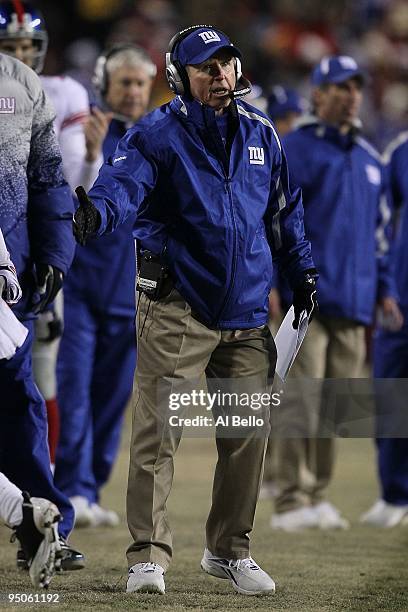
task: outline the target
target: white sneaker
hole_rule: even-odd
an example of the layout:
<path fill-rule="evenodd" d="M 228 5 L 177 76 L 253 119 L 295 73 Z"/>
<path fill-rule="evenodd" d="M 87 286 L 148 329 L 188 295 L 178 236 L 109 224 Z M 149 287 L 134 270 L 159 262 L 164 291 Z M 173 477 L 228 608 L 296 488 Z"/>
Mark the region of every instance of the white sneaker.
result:
<path fill-rule="evenodd" d="M 70 498 L 70 500 L 74 508 L 75 514 L 75 520 L 74 527 L 88 527 L 93 526 L 94 522 L 94 517 L 88 499 L 83 496 L 74 496 Z"/>
<path fill-rule="evenodd" d="M 319 528 L 324 530 L 327 529 L 348 529 L 350 526 L 349 521 L 342 517 L 338 509 L 329 502 L 321 502 L 310 509 L 316 514 Z"/>
<path fill-rule="evenodd" d="M 288 532 L 297 532 L 306 529 L 315 528 L 319 526 L 319 522 L 316 513 L 313 512 L 311 508 L 305 506 L 300 508 L 280 513 L 273 514 L 270 521 L 271 528 L 277 530 L 282 530 Z"/>
<path fill-rule="evenodd" d="M 115 527 L 120 524 L 120 520 L 118 515 L 115 511 L 106 509 L 95 503 L 90 505 L 90 509 L 93 515 L 93 526 L 97 527 L 102 526 L 111 527 Z"/>
<path fill-rule="evenodd" d="M 205 549 L 203 557 L 201 561 L 201 567 L 204 571 L 213 576 L 218 578 L 230 580 L 234 589 L 239 593 L 245 595 L 261 595 L 275 592 L 275 584 L 271 577 L 257 565 L 251 557 L 237 560 L 231 559 L 226 559 L 212 555 L 208 549 Z"/>
<path fill-rule="evenodd" d="M 273 481 L 264 481 L 261 486 L 259 496 L 259 500 L 274 499 L 278 494 L 279 489 L 278 488 L 277 484 Z"/>
<path fill-rule="evenodd" d="M 132 566 L 129 570 L 126 591 L 128 593 L 139 592 L 165 594 L 164 570 L 160 565 L 150 562 L 138 563 Z"/>
<path fill-rule="evenodd" d="M 391 528 L 400 524 L 408 524 L 408 505 L 403 506 L 399 506 L 387 503 L 382 499 L 376 501 L 370 509 L 360 517 L 360 522 L 378 527 L 387 528 Z"/>

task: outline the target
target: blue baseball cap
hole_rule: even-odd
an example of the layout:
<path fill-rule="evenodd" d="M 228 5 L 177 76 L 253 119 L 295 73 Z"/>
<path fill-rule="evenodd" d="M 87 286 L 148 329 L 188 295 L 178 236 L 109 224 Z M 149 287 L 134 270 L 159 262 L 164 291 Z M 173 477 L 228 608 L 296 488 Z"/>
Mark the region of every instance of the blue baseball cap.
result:
<path fill-rule="evenodd" d="M 313 70 L 311 80 L 313 85 L 318 86 L 325 84 L 336 83 L 340 83 L 351 78 L 358 78 L 362 84 L 365 79 L 364 73 L 359 67 L 356 61 L 351 56 L 338 56 L 324 57 Z"/>
<path fill-rule="evenodd" d="M 201 28 L 195 29 L 178 44 L 176 45 L 174 53 L 174 59 L 178 60 L 183 66 L 190 64 L 198 64 L 208 59 L 221 49 L 228 49 L 232 56 L 240 58 L 242 57 L 240 50 L 232 44 L 228 37 L 221 31 L 208 26 L 205 26 Z"/>
<path fill-rule="evenodd" d="M 294 89 L 286 88 L 280 85 L 275 85 L 267 99 L 267 114 L 273 119 L 281 117 L 290 112 L 301 114 L 307 110 L 307 103 Z"/>

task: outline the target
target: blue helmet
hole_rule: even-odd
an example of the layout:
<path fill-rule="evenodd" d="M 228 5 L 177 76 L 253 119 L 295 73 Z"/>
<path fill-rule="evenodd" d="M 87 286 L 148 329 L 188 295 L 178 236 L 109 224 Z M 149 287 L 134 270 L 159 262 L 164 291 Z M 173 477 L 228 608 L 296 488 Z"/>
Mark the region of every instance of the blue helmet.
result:
<path fill-rule="evenodd" d="M 34 55 L 32 68 L 38 73 L 42 70 L 48 46 L 48 36 L 45 27 L 44 19 L 41 13 L 33 6 L 29 3 L 21 0 L 0 0 L 0 40 L 11 40 L 28 38 L 32 40 L 37 50 Z"/>

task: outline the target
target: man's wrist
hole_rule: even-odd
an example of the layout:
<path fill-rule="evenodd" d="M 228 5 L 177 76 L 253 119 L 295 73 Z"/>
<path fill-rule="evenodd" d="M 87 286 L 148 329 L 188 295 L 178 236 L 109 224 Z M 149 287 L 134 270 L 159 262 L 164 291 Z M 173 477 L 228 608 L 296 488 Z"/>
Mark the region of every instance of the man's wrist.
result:
<path fill-rule="evenodd" d="M 317 280 L 318 276 L 319 276 L 318 272 L 316 268 L 310 268 L 305 270 L 304 271 L 304 279 L 312 279 Z"/>

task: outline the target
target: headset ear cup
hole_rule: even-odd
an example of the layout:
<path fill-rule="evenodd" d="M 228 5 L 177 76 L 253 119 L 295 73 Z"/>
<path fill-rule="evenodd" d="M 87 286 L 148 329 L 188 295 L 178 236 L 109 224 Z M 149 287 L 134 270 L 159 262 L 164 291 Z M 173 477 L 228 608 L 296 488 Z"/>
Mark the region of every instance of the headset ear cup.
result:
<path fill-rule="evenodd" d="M 242 75 L 242 66 L 240 58 L 236 57 L 236 78 L 237 82 L 241 79 Z"/>
<path fill-rule="evenodd" d="M 106 81 L 106 73 L 105 69 L 106 63 L 106 55 L 101 55 L 97 60 L 94 71 L 94 75 L 92 81 L 94 86 L 100 93 L 103 97 L 105 95 L 107 82 Z"/>
<path fill-rule="evenodd" d="M 173 64 L 169 64 L 166 68 L 166 77 L 170 88 L 174 94 L 178 95 L 182 95 L 184 92 L 184 88 L 183 83 L 177 70 Z"/>
<path fill-rule="evenodd" d="M 182 90 L 182 94 L 186 94 L 190 92 L 190 84 L 188 75 L 185 67 L 177 60 L 176 59 L 173 63 L 174 66 L 177 74 L 179 78 L 180 86 L 180 90 Z"/>
<path fill-rule="evenodd" d="M 184 67 L 176 59 L 173 63 L 171 60 L 171 54 L 167 52 L 166 57 L 166 76 L 170 89 L 177 95 L 183 95 L 189 91 L 189 79 L 186 71 Z"/>
<path fill-rule="evenodd" d="M 166 56 L 166 78 L 169 86 L 173 93 L 177 95 L 182 95 L 184 92 L 183 84 L 177 69 L 173 63 L 171 57 L 171 53 L 167 51 Z"/>

